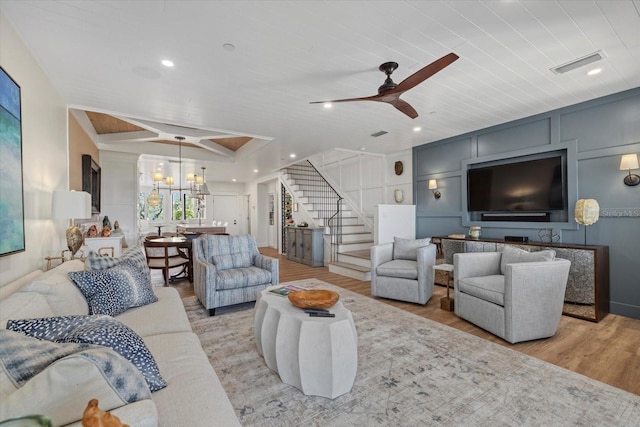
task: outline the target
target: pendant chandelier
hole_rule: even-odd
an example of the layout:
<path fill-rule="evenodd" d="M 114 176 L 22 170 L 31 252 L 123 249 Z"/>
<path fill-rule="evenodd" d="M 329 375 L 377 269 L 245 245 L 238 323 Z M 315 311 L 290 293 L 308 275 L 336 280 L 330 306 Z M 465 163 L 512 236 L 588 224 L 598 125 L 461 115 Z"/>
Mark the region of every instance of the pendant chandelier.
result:
<path fill-rule="evenodd" d="M 202 171 L 202 176 L 191 173 L 186 174 L 186 181 L 190 187 L 182 188 L 182 142 L 185 138 L 181 136 L 174 137 L 178 141 L 179 151 L 179 185 L 174 187 L 175 181 L 172 175 L 164 177 L 161 172 L 155 172 L 153 176 L 154 186 L 146 201 L 150 206 L 155 207 L 159 206 L 162 202 L 162 198 L 160 197 L 159 190 L 168 190 L 170 195 L 173 191 L 182 192 L 190 192 L 193 197 L 202 200 L 207 195 L 211 194 L 205 181 L 205 167 L 201 167 Z M 161 187 L 160 183 L 164 181 L 166 187 Z"/>

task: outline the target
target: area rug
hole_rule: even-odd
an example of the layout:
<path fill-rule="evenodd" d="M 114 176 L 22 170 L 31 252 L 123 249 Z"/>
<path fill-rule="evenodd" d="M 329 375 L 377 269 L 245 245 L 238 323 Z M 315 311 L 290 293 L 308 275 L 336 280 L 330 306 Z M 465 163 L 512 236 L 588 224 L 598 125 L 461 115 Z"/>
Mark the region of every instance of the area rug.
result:
<path fill-rule="evenodd" d="M 350 392 L 333 400 L 305 395 L 294 387 L 281 382 L 277 373 L 270 370 L 257 352 L 254 337 L 252 308 L 217 313 L 216 317 L 210 317 L 194 296 L 183 300 L 191 323 L 224 387 L 242 425 L 247 426 L 462 426 L 623 426 L 640 425 L 640 397 L 537 359 L 341 288 L 314 279 L 290 282 L 302 287 L 337 290 L 343 304 L 352 311 L 358 335 L 358 369 L 354 386 Z"/>

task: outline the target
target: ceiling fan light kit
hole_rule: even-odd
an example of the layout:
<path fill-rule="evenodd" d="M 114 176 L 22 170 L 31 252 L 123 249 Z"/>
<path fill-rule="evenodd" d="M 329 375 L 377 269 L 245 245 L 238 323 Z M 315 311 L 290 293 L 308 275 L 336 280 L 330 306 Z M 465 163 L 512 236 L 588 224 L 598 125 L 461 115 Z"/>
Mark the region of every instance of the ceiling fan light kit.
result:
<path fill-rule="evenodd" d="M 325 101 L 317 101 L 311 102 L 311 104 L 359 101 L 372 101 L 389 103 L 397 109 L 414 120 L 418 115 L 417 111 L 409 104 L 400 98 L 402 94 L 416 86 L 443 69 L 455 61 L 460 58 L 454 53 L 450 53 L 424 67 L 397 84 L 391 79 L 391 75 L 398 67 L 398 63 L 394 62 L 385 62 L 379 66 L 379 70 L 383 72 L 387 76 L 384 82 L 378 89 L 378 94 L 367 97 L 353 98 Z"/>

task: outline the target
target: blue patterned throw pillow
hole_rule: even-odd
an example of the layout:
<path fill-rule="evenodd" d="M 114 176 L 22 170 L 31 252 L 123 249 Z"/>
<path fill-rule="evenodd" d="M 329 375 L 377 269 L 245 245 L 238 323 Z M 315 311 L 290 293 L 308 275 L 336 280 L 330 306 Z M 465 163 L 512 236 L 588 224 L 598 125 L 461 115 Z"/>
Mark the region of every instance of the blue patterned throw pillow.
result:
<path fill-rule="evenodd" d="M 104 270 L 116 266 L 122 262 L 129 261 L 134 265 L 138 267 L 150 278 L 150 270 L 149 270 L 144 249 L 140 245 L 127 250 L 119 257 L 110 257 L 102 256 L 93 251 L 89 251 L 85 264 L 88 270 Z"/>
<path fill-rule="evenodd" d="M 161 375 L 155 360 L 142 339 L 133 330 L 110 316 L 102 315 L 86 315 L 84 316 L 68 316 L 32 319 L 13 320 L 7 321 L 7 329 L 40 339 L 60 343 L 93 344 L 110 348 L 131 362 L 142 374 L 152 392 L 164 388 L 167 384 Z"/>
<path fill-rule="evenodd" d="M 115 316 L 131 308 L 137 307 L 156 302 L 157 298 L 153 292 L 149 278 L 145 273 L 130 261 L 122 261 L 117 266 L 104 270 L 68 272 L 69 276 L 80 290 L 87 301 L 90 314 L 103 314 Z"/>

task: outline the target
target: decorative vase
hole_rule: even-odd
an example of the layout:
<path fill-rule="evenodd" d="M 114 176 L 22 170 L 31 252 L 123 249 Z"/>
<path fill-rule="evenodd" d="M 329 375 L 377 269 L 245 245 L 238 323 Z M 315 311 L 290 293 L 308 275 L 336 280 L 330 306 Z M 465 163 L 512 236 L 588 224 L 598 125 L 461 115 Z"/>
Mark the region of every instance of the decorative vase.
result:
<path fill-rule="evenodd" d="M 397 204 L 398 203 L 402 203 L 404 200 L 403 191 L 400 189 L 396 189 L 394 192 L 394 198 Z"/>
<path fill-rule="evenodd" d="M 560 234 L 554 229 L 540 229 L 538 232 L 538 236 L 540 239 L 541 243 L 555 243 L 559 242 L 560 238 Z"/>
<path fill-rule="evenodd" d="M 470 237 L 475 239 L 479 239 L 481 235 L 481 227 L 479 226 L 471 226 L 470 229 L 469 233 Z"/>
<path fill-rule="evenodd" d="M 103 228 L 109 227 L 107 228 L 111 229 L 112 228 L 110 220 L 109 220 L 108 216 L 105 215 L 104 219 L 103 220 Z"/>
<path fill-rule="evenodd" d="M 75 225 L 66 230 L 66 237 L 68 248 L 71 252 L 72 256 L 76 254 L 82 245 L 83 243 L 83 238 L 82 233 L 78 227 Z"/>

